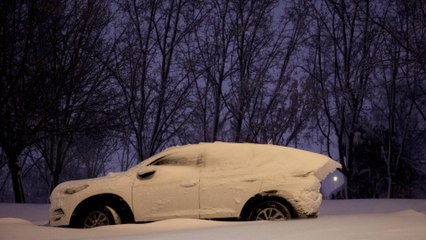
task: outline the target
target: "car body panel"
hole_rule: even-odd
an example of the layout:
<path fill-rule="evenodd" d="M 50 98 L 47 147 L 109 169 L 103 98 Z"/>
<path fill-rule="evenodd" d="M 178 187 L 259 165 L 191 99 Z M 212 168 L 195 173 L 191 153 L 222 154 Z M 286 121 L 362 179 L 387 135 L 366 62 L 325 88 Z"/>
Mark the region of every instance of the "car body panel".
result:
<path fill-rule="evenodd" d="M 275 195 L 287 200 L 292 206 L 299 217 L 303 217 L 314 216 L 316 215 L 320 206 L 322 199 L 322 195 L 320 192 L 320 182 L 317 177 L 313 174 L 309 174 L 302 177 L 286 177 L 269 178 L 264 180 L 261 188 L 260 192 L 268 192 L 275 191 Z"/>
<path fill-rule="evenodd" d="M 151 221 L 174 217 L 195 218 L 199 218 L 199 169 L 191 166 L 154 166 L 155 172 L 150 179 L 138 179 L 134 181 L 133 188 L 133 210 L 136 221 Z"/>
<path fill-rule="evenodd" d="M 247 176 L 243 178 L 239 175 L 226 174 L 220 173 L 210 168 L 205 168 L 201 170 L 200 191 L 200 218 L 234 218 L 239 217 L 241 210 L 246 202 L 259 191 L 262 181 L 260 178 Z"/>
<path fill-rule="evenodd" d="M 117 196 L 124 200 L 131 207 L 132 194 L 130 185 L 131 186 L 135 175 L 128 172 L 122 173 L 112 173 L 104 177 L 90 179 L 70 181 L 59 184 L 51 194 L 50 217 L 50 224 L 53 226 L 65 226 L 69 225 L 74 211 L 81 202 L 91 197 L 102 194 L 112 194 Z M 55 221 L 53 216 L 54 211 L 60 209 L 64 212 L 64 216 L 60 219 Z M 72 194 L 66 193 L 70 189 L 78 188 L 87 185 L 85 189 Z M 115 184 L 104 184 L 107 182 L 111 182 Z"/>

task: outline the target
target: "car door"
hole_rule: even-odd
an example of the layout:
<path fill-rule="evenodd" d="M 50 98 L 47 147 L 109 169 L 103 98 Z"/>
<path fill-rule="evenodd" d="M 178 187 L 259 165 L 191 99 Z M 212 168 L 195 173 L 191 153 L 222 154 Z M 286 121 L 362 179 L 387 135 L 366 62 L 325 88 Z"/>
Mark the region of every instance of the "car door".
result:
<path fill-rule="evenodd" d="M 200 175 L 200 218 L 234 218 L 239 216 L 244 205 L 250 198 L 257 194 L 261 186 L 262 179 L 255 175 L 249 172 L 243 171 L 238 167 L 234 169 L 223 166 L 216 166 L 212 167 L 208 165 L 202 169 Z"/>
<path fill-rule="evenodd" d="M 197 159 L 177 156 L 165 156 L 149 165 L 141 168 L 137 173 L 137 178 L 133 185 L 133 194 L 132 198 L 134 215 L 136 221 L 151 221 L 163 219 L 179 217 L 188 218 L 199 218 L 199 169 L 197 166 Z"/>

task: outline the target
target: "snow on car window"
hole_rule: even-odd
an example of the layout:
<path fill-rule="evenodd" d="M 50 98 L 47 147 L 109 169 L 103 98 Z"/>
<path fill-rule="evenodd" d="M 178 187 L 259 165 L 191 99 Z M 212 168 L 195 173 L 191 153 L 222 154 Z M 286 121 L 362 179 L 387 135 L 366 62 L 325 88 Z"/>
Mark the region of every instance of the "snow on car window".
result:
<path fill-rule="evenodd" d="M 196 166 L 201 165 L 202 161 L 201 160 L 201 155 L 194 155 L 196 156 L 190 155 L 180 154 L 176 153 L 178 154 L 170 154 L 162 157 L 152 163 L 151 165 L 160 166 L 164 165 L 171 166 Z"/>
<path fill-rule="evenodd" d="M 312 173 L 321 181 L 329 173 L 341 165 L 326 156 L 315 153 L 292 148 L 265 144 L 252 144 L 246 143 L 242 144 L 232 143 L 223 143 L 217 142 L 215 143 L 207 143 L 201 144 L 204 148 L 203 158 L 206 162 L 206 166 L 209 171 L 222 172 L 221 174 L 243 175 L 248 173 L 253 174 L 267 173 L 271 176 L 275 174 L 282 176 L 306 176 Z"/>

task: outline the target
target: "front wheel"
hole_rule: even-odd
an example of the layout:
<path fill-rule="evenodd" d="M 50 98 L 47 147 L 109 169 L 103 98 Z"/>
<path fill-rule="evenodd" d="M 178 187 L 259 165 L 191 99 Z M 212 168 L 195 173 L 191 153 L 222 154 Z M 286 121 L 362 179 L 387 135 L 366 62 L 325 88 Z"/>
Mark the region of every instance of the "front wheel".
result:
<path fill-rule="evenodd" d="M 120 224 L 121 222 L 119 217 L 115 210 L 108 206 L 99 206 L 94 209 L 89 211 L 83 221 L 83 227 L 86 228 L 91 228 L 101 226 L 117 224 Z"/>
<path fill-rule="evenodd" d="M 262 203 L 261 203 L 254 207 L 248 219 L 252 221 L 281 221 L 291 219 L 291 214 L 287 207 L 281 203 L 276 201 L 267 201 Z"/>

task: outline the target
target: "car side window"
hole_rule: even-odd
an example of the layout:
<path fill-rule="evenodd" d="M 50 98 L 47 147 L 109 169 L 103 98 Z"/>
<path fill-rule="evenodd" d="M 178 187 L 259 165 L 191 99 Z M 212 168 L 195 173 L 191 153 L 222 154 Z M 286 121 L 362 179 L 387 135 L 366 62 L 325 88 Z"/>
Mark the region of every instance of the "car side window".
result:
<path fill-rule="evenodd" d="M 152 165 L 158 166 L 169 165 L 173 166 L 177 166 L 186 165 L 182 163 L 185 161 L 180 161 L 177 159 L 165 157 L 163 157 L 152 163 Z"/>
<path fill-rule="evenodd" d="M 202 162 L 201 156 L 194 157 L 176 156 L 163 156 L 152 163 L 149 165 L 160 166 L 198 166 L 202 165 L 203 160 Z"/>

